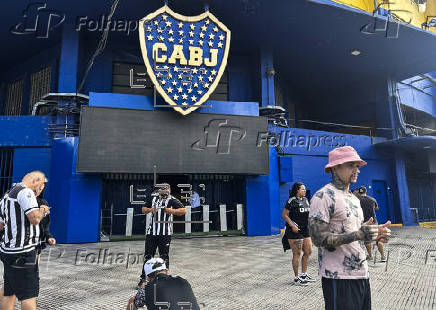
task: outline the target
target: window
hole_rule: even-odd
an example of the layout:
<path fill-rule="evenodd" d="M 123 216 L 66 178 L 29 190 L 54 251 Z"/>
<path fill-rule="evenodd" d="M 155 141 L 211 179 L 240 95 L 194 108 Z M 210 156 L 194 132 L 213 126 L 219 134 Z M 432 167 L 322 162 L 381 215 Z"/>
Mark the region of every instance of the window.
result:
<path fill-rule="evenodd" d="M 21 114 L 21 110 L 23 95 L 23 80 L 19 80 L 8 85 L 7 92 L 5 107 L 5 115 L 19 115 Z"/>
<path fill-rule="evenodd" d="M 29 107 L 29 113 L 31 113 L 33 109 L 34 104 L 40 100 L 42 96 L 50 92 L 51 78 L 51 68 L 47 67 L 37 72 L 31 74 L 31 87 Z"/>

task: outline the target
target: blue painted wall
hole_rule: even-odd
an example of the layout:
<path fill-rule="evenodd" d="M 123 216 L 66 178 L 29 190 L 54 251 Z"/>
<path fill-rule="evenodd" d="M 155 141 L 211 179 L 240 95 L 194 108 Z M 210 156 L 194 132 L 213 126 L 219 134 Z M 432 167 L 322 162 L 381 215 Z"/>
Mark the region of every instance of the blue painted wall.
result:
<path fill-rule="evenodd" d="M 373 195 L 372 190 L 372 180 L 384 180 L 390 189 L 396 187 L 396 181 L 392 172 L 392 157 L 374 148 L 370 137 L 340 134 L 293 128 L 292 129 L 273 127 L 270 129 L 279 133 L 283 132 L 280 140 L 270 141 L 280 145 L 286 155 L 280 158 L 280 170 L 282 174 L 286 174 L 286 179 L 282 175 L 280 180 L 288 182 L 280 182 L 280 194 L 279 203 L 281 208 L 283 208 L 288 198 L 289 190 L 294 182 L 303 182 L 310 191 L 312 195 L 323 186 L 331 181 L 331 175 L 324 172 L 323 168 L 328 162 L 328 152 L 337 147 L 345 145 L 349 145 L 354 147 L 363 159 L 367 161 L 368 165 L 362 168 L 357 183 L 353 187 L 363 185 L 367 187 L 369 195 Z M 394 204 L 391 200 L 386 205 L 380 207 L 388 209 L 388 218 L 379 218 L 380 222 L 389 219 L 393 222 L 397 222 L 401 221 L 398 217 L 399 206 Z M 285 224 L 281 218 L 281 227 Z"/>
<path fill-rule="evenodd" d="M 0 147 L 26 147 L 49 146 L 51 145 L 51 138 L 47 131 L 48 126 L 51 118 L 46 116 L 30 117 L 32 116 L 0 116 Z"/>
<path fill-rule="evenodd" d="M 96 242 L 99 240 L 99 232 L 101 189 L 101 177 L 98 175 L 80 174 L 76 173 L 76 163 L 78 142 L 78 138 L 71 138 L 59 139 L 54 141 L 52 150 L 51 175 L 51 194 L 49 200 L 52 207 L 51 213 L 52 221 L 51 229 L 59 243 L 73 243 Z"/>
<path fill-rule="evenodd" d="M 97 93 L 91 92 L 90 95 L 89 106 L 120 108 L 130 109 L 151 110 L 160 109 L 169 110 L 166 108 L 154 108 L 153 97 L 149 96 L 133 95 L 109 93 Z M 205 113 L 228 114 L 254 116 L 259 116 L 258 102 L 238 102 L 216 101 L 209 100 L 204 105 L 210 105 L 210 107 L 201 107 L 193 113 Z M 164 104 L 160 99 L 156 104 Z"/>
<path fill-rule="evenodd" d="M 21 181 L 25 174 L 31 171 L 35 170 L 39 170 L 45 173 L 48 179 L 50 179 L 51 148 L 15 148 L 14 151 L 13 173 L 13 177 L 12 182 L 16 183 Z"/>
<path fill-rule="evenodd" d="M 247 205 L 246 209 L 247 223 L 247 236 L 266 235 L 276 234 L 280 233 L 281 223 L 280 225 L 281 208 L 279 198 L 279 165 L 278 156 L 275 148 L 271 147 L 269 149 L 269 157 L 270 173 L 269 175 L 253 177 L 248 177 L 246 181 L 246 195 Z"/>

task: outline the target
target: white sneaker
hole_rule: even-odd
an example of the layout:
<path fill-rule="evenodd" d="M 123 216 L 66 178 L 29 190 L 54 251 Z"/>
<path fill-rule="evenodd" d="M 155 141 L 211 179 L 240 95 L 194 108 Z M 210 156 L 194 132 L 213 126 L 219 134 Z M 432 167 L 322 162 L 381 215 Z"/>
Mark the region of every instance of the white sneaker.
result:
<path fill-rule="evenodd" d="M 300 278 L 301 277 L 297 277 L 295 278 L 294 279 L 294 284 L 300 286 L 307 286 L 308 284 L 308 282 Z"/>
<path fill-rule="evenodd" d="M 306 274 L 307 275 L 301 275 L 298 277 L 307 282 L 314 282 L 317 280 L 313 278 Z"/>

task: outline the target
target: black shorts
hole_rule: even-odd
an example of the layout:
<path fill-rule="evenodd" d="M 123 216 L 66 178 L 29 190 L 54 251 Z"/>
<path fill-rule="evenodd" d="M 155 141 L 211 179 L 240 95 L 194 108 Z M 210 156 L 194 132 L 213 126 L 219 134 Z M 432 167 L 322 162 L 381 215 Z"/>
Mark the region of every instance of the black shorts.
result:
<path fill-rule="evenodd" d="M 308 227 L 301 227 L 298 233 L 294 233 L 291 228 L 287 227 L 286 226 L 285 234 L 288 240 L 289 239 L 302 239 L 310 237 Z"/>
<path fill-rule="evenodd" d="M 36 297 L 39 295 L 39 275 L 38 264 L 36 258 L 36 252 L 34 249 L 33 251 L 19 254 L 9 254 L 1 253 L 0 256 L 4 266 L 4 296 L 11 296 L 15 295 L 19 300 L 24 300 Z"/>
<path fill-rule="evenodd" d="M 369 279 L 331 279 L 322 277 L 322 285 L 325 304 L 325 310 L 348 310 L 352 309 L 359 310 L 371 310 L 371 293 Z"/>

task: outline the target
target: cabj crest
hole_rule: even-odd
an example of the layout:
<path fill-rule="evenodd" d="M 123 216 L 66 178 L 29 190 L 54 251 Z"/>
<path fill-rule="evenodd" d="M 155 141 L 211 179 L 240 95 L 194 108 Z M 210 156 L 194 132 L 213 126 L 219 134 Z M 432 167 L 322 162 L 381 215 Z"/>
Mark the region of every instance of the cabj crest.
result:
<path fill-rule="evenodd" d="M 167 5 L 140 20 L 139 33 L 142 53 L 148 74 L 152 80 L 157 90 L 167 103 L 171 105 L 177 111 L 185 116 L 202 105 L 214 91 L 225 69 L 230 45 L 230 30 L 209 12 L 196 16 L 188 17 L 173 12 Z"/>

